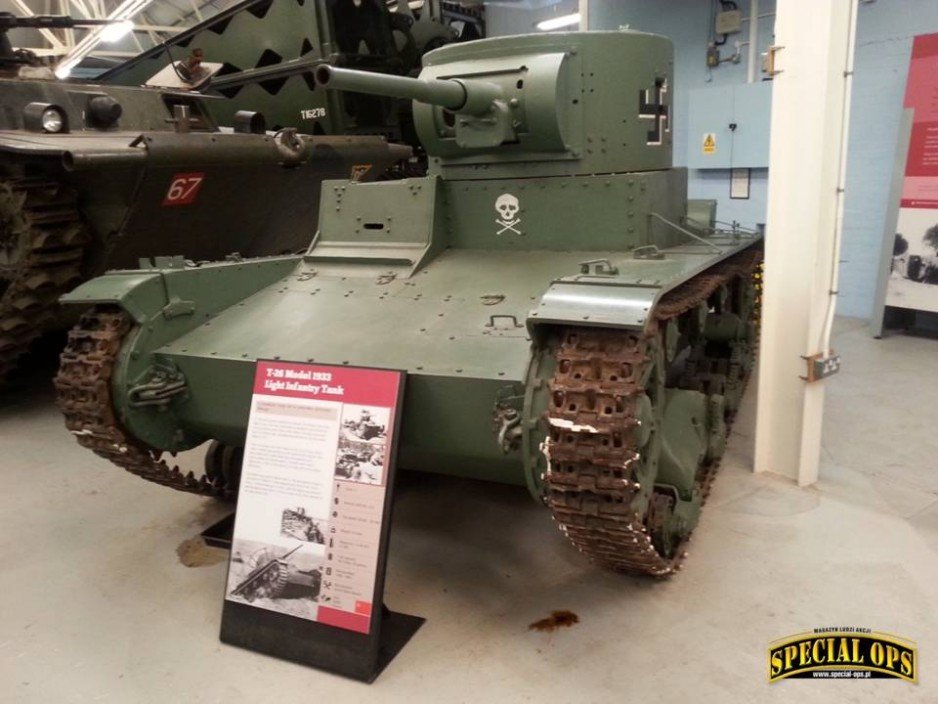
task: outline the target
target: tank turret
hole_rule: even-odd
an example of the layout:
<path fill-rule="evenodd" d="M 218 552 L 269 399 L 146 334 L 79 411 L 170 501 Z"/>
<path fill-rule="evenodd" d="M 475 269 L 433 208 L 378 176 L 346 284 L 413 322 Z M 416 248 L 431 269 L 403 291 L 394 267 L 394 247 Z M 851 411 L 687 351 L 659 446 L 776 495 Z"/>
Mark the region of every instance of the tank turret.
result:
<path fill-rule="evenodd" d="M 576 175 L 670 169 L 672 158 L 670 99 L 672 76 L 672 46 L 667 37 L 622 31 L 517 36 L 443 47 L 426 55 L 420 78 L 410 79 L 321 66 L 314 74 L 319 86 L 414 100 L 414 122 L 422 143 L 440 173 L 449 178 L 491 178 L 495 172 L 510 177 L 540 175 Z"/>
<path fill-rule="evenodd" d="M 466 126 L 473 117 L 473 131 L 457 130 L 457 139 L 464 148 L 477 148 L 481 146 L 497 146 L 516 138 L 511 110 L 519 105 L 517 99 L 506 100 L 501 86 L 490 81 L 482 80 L 408 78 L 399 76 L 321 65 L 314 72 L 316 83 L 321 87 L 395 98 L 402 98 L 443 109 L 445 115 L 461 115 L 460 124 Z"/>

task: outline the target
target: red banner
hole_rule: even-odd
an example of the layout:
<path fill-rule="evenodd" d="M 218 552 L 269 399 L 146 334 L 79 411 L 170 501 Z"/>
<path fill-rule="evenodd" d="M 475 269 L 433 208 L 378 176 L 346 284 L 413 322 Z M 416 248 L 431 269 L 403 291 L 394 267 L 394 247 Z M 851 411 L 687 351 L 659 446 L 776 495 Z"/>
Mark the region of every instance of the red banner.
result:
<path fill-rule="evenodd" d="M 273 361 L 258 361 L 253 393 L 289 397 L 393 407 L 397 398 L 399 383 L 397 373 L 390 374 L 385 370 L 363 368 L 330 366 Z"/>
<path fill-rule="evenodd" d="M 938 208 L 938 34 L 919 35 L 914 38 L 903 107 L 914 110 L 911 137 L 907 157 L 901 204 L 902 208 L 918 208 L 931 209 Z"/>

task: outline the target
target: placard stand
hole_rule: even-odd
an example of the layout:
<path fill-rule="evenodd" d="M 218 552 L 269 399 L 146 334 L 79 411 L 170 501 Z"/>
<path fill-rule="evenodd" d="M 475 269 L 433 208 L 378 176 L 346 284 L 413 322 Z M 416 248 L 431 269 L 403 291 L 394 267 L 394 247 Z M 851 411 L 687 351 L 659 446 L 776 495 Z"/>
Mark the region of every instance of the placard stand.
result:
<path fill-rule="evenodd" d="M 234 527 L 235 513 L 232 512 L 203 531 L 200 534 L 205 544 L 209 546 L 229 550 L 231 546 Z"/>
<path fill-rule="evenodd" d="M 423 618 L 392 612 L 384 604 L 384 586 L 405 373 L 400 371 L 258 360 L 233 536 L 220 635 L 223 642 L 369 683 L 375 680 L 424 622 Z M 206 540 L 223 538 L 225 519 L 203 533 Z"/>
<path fill-rule="evenodd" d="M 367 683 L 373 682 L 425 622 L 424 618 L 394 612 L 382 606 L 378 627 L 370 634 L 361 634 L 272 612 L 265 613 L 251 606 L 228 601 L 223 608 L 221 637 L 222 642 L 313 667 Z"/>
<path fill-rule="evenodd" d="M 874 298 L 874 308 L 870 323 L 870 333 L 875 338 L 881 338 L 888 327 L 896 327 L 895 315 L 898 310 L 914 317 L 914 310 L 889 308 L 886 304 L 888 284 L 891 272 L 899 213 L 914 112 L 911 108 L 905 108 L 901 116 L 896 152 L 894 157 L 893 176 L 891 184 L 880 257 L 880 266 Z"/>
<path fill-rule="evenodd" d="M 886 328 L 901 327 L 908 333 L 934 336 L 938 331 L 938 227 L 938 146 L 934 138 L 938 123 L 938 103 L 934 98 L 938 85 L 934 66 L 938 56 L 938 33 L 913 36 L 903 102 L 903 107 L 881 252 L 881 262 L 870 329 L 873 337 L 881 337 Z"/>

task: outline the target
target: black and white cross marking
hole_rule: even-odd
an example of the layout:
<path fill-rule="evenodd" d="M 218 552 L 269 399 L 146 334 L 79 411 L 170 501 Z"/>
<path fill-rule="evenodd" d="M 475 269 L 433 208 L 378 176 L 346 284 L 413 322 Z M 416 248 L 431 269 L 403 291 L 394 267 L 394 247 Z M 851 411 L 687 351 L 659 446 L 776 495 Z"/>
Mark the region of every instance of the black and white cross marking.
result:
<path fill-rule="evenodd" d="M 654 127 L 647 134 L 647 145 L 661 145 L 664 133 L 670 131 L 669 108 L 664 99 L 668 91 L 667 80 L 663 78 L 656 78 L 654 90 L 644 89 L 640 90 L 638 118 L 654 120 Z"/>

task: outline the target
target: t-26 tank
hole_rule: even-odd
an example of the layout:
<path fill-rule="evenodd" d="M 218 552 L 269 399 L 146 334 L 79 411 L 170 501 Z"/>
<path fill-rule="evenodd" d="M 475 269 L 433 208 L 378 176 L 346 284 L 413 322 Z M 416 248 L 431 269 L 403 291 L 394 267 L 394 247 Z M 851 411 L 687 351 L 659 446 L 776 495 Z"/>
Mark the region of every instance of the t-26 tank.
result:
<path fill-rule="evenodd" d="M 325 182 L 318 232 L 305 255 L 203 266 L 198 272 L 172 268 L 115 272 L 86 284 L 64 298 L 69 303 L 96 306 L 73 331 L 57 378 L 58 400 L 79 443 L 143 478 L 197 494 L 230 497 L 237 491 L 237 468 L 210 464 L 202 477 L 184 476 L 160 458 L 163 452 L 185 450 L 210 440 L 238 449 L 245 438 L 256 358 L 265 358 L 407 369 L 400 452 L 401 467 L 522 485 L 545 504 L 573 545 L 607 568 L 662 576 L 677 569 L 716 470 L 752 361 L 756 332 L 761 234 L 716 230 L 712 202 L 688 202 L 686 170 L 671 167 L 672 46 L 667 38 L 629 31 L 514 36 L 445 47 L 427 54 L 419 79 L 382 76 L 324 66 L 315 71 L 319 86 L 413 98 L 416 127 L 430 159 L 430 176 L 375 184 Z M 187 305 L 168 317 L 166 306 Z"/>

